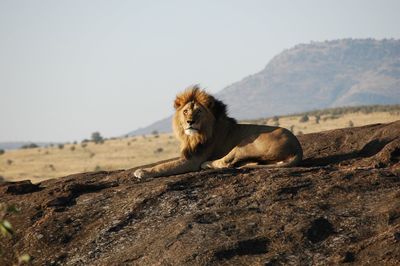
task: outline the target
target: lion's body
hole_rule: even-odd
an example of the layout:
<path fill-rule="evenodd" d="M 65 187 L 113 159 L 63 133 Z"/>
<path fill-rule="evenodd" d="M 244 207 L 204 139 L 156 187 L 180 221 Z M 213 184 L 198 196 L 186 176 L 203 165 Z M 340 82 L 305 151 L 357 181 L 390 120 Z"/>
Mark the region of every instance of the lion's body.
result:
<path fill-rule="evenodd" d="M 248 124 L 239 124 L 233 119 L 226 116 L 226 106 L 221 102 L 205 92 L 194 86 L 177 96 L 175 103 L 176 112 L 173 119 L 174 133 L 181 143 L 181 158 L 149 168 L 136 170 L 135 176 L 139 178 L 165 176 L 195 171 L 205 168 L 250 167 L 286 167 L 298 165 L 302 158 L 302 148 L 296 137 L 289 131 L 283 128 Z"/>

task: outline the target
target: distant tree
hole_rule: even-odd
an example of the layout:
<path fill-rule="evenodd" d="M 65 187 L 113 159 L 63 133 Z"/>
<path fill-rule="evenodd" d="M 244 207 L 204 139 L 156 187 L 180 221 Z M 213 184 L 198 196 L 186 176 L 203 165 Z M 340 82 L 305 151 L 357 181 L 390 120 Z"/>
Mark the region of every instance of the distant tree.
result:
<path fill-rule="evenodd" d="M 153 135 L 157 135 L 160 133 L 156 130 L 154 130 L 150 133 Z"/>
<path fill-rule="evenodd" d="M 153 152 L 157 154 L 158 153 L 160 153 L 164 151 L 164 149 L 160 147 L 161 148 L 158 148 Z"/>
<path fill-rule="evenodd" d="M 0 155 L 4 154 L 5 152 L 5 150 L 1 149 L 0 150 Z"/>
<path fill-rule="evenodd" d="M 274 116 L 272 119 L 273 122 L 275 122 L 279 121 L 279 117 L 278 116 Z"/>
<path fill-rule="evenodd" d="M 98 132 L 94 132 L 93 134 L 92 132 L 91 138 L 94 143 L 98 144 L 102 144 L 104 141 L 104 140 L 100 133 Z"/>
<path fill-rule="evenodd" d="M 73 144 L 76 145 L 77 143 L 77 141 L 73 141 Z"/>
<path fill-rule="evenodd" d="M 64 147 L 64 144 L 58 144 L 58 148 L 61 149 L 65 148 Z"/>
<path fill-rule="evenodd" d="M 320 119 L 320 115 L 315 115 L 315 120 L 316 124 L 319 124 Z"/>
<path fill-rule="evenodd" d="M 303 123 L 309 121 L 309 118 L 307 114 L 303 115 L 299 120 L 299 122 Z"/>
<path fill-rule="evenodd" d="M 33 143 L 28 143 L 30 144 L 26 144 L 22 146 L 21 145 L 21 149 L 27 149 L 38 148 L 39 146 L 37 144 Z"/>

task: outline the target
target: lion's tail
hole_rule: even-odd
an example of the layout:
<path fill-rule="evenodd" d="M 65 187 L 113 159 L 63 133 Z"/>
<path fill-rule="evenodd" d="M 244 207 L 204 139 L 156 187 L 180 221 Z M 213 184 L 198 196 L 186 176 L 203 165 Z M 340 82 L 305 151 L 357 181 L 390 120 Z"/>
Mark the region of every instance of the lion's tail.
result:
<path fill-rule="evenodd" d="M 253 169 L 262 168 L 284 168 L 296 166 L 302 161 L 302 157 L 303 157 L 302 153 L 297 153 L 297 154 L 285 161 L 281 161 L 273 164 L 267 164 L 253 163 L 253 162 L 246 164 L 240 166 L 239 168 L 249 168 Z"/>

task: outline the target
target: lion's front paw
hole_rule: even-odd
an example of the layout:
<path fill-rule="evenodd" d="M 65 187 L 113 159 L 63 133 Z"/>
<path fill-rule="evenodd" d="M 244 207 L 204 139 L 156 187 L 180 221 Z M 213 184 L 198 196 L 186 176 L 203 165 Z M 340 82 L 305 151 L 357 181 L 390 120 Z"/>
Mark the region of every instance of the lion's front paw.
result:
<path fill-rule="evenodd" d="M 229 167 L 229 165 L 225 163 L 221 160 L 215 160 L 213 161 L 207 161 L 203 163 L 202 162 L 201 168 L 204 169 L 219 169 Z"/>
<path fill-rule="evenodd" d="M 212 164 L 212 161 L 207 161 L 201 164 L 201 169 L 210 169 L 214 168 Z"/>
<path fill-rule="evenodd" d="M 144 169 L 138 169 L 134 172 L 134 176 L 139 179 L 146 178 L 151 176 L 149 172 Z"/>

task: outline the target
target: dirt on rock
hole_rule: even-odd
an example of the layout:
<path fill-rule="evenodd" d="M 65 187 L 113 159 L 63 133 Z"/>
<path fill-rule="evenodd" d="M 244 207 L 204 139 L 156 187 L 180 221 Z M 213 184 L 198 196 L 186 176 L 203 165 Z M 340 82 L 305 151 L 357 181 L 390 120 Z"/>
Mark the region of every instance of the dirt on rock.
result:
<path fill-rule="evenodd" d="M 15 234 L 12 238 L 0 238 L 0 265 L 11 265 L 16 262 L 18 255 L 27 253 L 31 256 L 33 265 L 334 265 L 339 264 L 370 265 L 400 265 L 400 121 L 392 123 L 334 130 L 299 136 L 306 157 L 300 167 L 280 169 L 243 169 L 209 170 L 168 177 L 138 181 L 133 176 L 134 169 L 109 172 L 104 171 L 78 174 L 34 184 L 27 181 L 0 184 L 0 201 L 19 208 L 21 212 L 7 214 L 6 219 L 14 226 Z"/>

